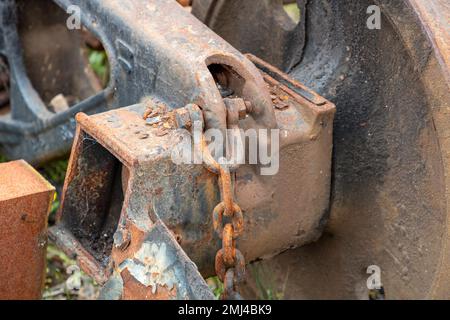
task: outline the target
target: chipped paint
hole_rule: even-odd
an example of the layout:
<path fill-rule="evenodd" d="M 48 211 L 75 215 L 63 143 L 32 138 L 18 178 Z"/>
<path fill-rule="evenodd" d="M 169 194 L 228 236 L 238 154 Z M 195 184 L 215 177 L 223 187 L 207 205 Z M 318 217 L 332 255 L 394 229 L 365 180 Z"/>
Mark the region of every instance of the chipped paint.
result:
<path fill-rule="evenodd" d="M 174 266 L 176 262 L 174 254 L 169 254 L 165 243 L 159 244 L 152 243 L 154 244 L 144 242 L 140 250 L 136 254 L 134 258 L 125 260 L 119 267 L 120 273 L 126 268 L 134 278 L 147 287 L 152 286 L 152 294 L 156 294 L 157 286 L 164 286 L 171 290 L 175 287 L 176 273 Z"/>

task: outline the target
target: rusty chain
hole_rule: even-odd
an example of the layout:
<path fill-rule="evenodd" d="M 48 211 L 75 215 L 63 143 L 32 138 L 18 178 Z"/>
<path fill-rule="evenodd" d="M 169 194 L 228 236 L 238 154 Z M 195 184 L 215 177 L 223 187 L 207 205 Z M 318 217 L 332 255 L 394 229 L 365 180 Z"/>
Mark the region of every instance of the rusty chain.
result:
<path fill-rule="evenodd" d="M 245 261 L 243 255 L 236 247 L 236 239 L 242 234 L 244 227 L 244 223 L 242 209 L 233 201 L 233 194 L 231 176 L 230 170 L 224 166 L 220 166 L 220 174 L 222 202 L 217 205 L 213 211 L 213 222 L 214 230 L 222 240 L 222 247 L 217 253 L 215 259 L 215 270 L 218 277 L 224 284 L 224 291 L 221 297 L 223 299 L 241 299 L 239 292 L 239 285 L 244 281 L 245 275 Z"/>
<path fill-rule="evenodd" d="M 243 299 L 239 293 L 239 286 L 245 279 L 245 260 L 243 254 L 236 247 L 236 240 L 242 233 L 244 229 L 244 221 L 242 211 L 238 204 L 234 202 L 232 179 L 230 169 L 233 166 L 222 165 L 214 159 L 210 153 L 203 134 L 201 134 L 200 148 L 204 161 L 205 167 L 210 171 L 218 175 L 220 182 L 220 189 L 222 201 L 213 209 L 213 226 L 216 233 L 222 240 L 222 247 L 217 253 L 215 259 L 215 269 L 217 277 L 224 283 L 224 290 L 220 299 L 229 300 L 238 300 Z"/>
<path fill-rule="evenodd" d="M 226 161 L 216 161 L 209 150 L 203 130 L 204 128 L 204 121 L 201 109 L 195 103 L 187 106 L 190 111 L 190 118 L 188 122 L 183 117 L 178 120 L 179 124 L 186 123 L 190 129 L 197 128 L 200 140 L 198 142 L 194 137 L 195 152 L 201 156 L 202 162 L 205 168 L 219 177 L 221 197 L 221 202 L 214 208 L 212 216 L 214 230 L 222 241 L 222 247 L 217 253 L 215 257 L 215 269 L 217 277 L 224 283 L 224 291 L 221 296 L 222 299 L 231 299 L 235 300 L 242 299 L 239 293 L 239 286 L 245 279 L 245 260 L 243 254 L 236 247 L 236 240 L 241 235 L 244 230 L 244 220 L 242 211 L 238 204 L 234 202 L 234 196 L 231 172 L 233 172 L 239 167 L 235 164 L 231 164 Z"/>

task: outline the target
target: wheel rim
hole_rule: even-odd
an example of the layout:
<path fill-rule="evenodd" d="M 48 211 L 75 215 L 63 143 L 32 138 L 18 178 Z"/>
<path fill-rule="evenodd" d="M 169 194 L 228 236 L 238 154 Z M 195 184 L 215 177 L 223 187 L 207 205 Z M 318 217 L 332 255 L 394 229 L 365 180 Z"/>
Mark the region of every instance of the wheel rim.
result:
<path fill-rule="evenodd" d="M 374 265 L 381 267 L 381 279 L 388 299 L 420 298 L 450 298 L 448 282 L 448 197 L 446 189 L 450 182 L 445 180 L 448 164 L 446 135 L 449 119 L 448 69 L 439 57 L 439 47 L 433 46 L 424 21 L 419 19 L 421 12 L 415 1 L 375 2 L 382 10 L 382 30 L 369 30 L 366 25 L 368 16 L 366 10 L 374 1 L 308 1 L 305 12 L 306 42 L 300 63 L 289 68 L 291 75 L 336 103 L 338 110 L 335 123 L 333 185 L 329 221 L 322 238 L 317 243 L 285 253 L 269 261 L 258 263 L 261 269 L 270 269 L 270 273 L 277 275 L 275 283 L 286 284 L 285 288 L 276 288 L 286 298 L 358 298 L 365 299 L 369 298 L 367 267 Z M 430 6 L 445 6 L 443 1 L 431 1 Z"/>

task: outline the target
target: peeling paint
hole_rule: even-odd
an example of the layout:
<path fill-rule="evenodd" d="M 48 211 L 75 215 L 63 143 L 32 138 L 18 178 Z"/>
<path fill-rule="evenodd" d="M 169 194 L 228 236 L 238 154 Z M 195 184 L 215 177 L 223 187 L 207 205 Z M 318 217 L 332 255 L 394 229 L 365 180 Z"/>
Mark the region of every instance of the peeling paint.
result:
<path fill-rule="evenodd" d="M 143 243 L 142 247 L 136 254 L 134 258 L 125 260 L 119 267 L 120 273 L 126 268 L 134 278 L 147 287 L 152 286 L 152 294 L 156 294 L 156 290 L 158 285 L 167 287 L 170 291 L 174 288 L 176 279 L 174 267 L 176 260 L 174 255 L 169 254 L 165 243 L 159 244 Z"/>

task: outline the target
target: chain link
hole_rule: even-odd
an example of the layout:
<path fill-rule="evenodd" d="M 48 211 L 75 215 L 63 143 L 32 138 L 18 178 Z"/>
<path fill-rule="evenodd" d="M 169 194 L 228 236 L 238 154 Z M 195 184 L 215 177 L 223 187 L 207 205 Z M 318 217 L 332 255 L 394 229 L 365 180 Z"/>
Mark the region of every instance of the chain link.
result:
<path fill-rule="evenodd" d="M 222 247 L 217 253 L 215 257 L 215 270 L 218 277 L 224 284 L 224 290 L 221 296 L 222 300 L 241 300 L 242 298 L 239 292 L 239 286 L 245 281 L 245 260 L 243 254 L 236 247 L 236 240 L 241 235 L 244 230 L 244 220 L 242 211 L 238 204 L 234 202 L 234 196 L 232 180 L 230 171 L 233 171 L 237 169 L 236 165 L 223 165 L 214 159 L 209 150 L 203 131 L 203 121 L 201 112 L 195 116 L 193 121 L 200 125 L 200 142 L 195 144 L 196 150 L 202 157 L 204 166 L 211 172 L 218 175 L 220 182 L 221 202 L 214 208 L 212 216 L 214 230 L 222 241 Z"/>
<path fill-rule="evenodd" d="M 210 171 L 219 175 L 221 186 L 220 188 L 222 201 L 217 205 L 213 211 L 213 226 L 216 233 L 222 240 L 222 249 L 218 250 L 215 259 L 215 270 L 218 277 L 224 284 L 224 290 L 221 296 L 222 300 L 241 300 L 242 298 L 239 292 L 239 286 L 245 279 L 245 260 L 242 253 L 236 247 L 236 240 L 242 233 L 244 229 L 244 222 L 242 210 L 234 201 L 231 174 L 229 168 L 220 164 L 214 160 L 209 151 L 203 137 L 202 136 L 201 150 L 204 157 L 208 160 L 206 166 Z"/>

